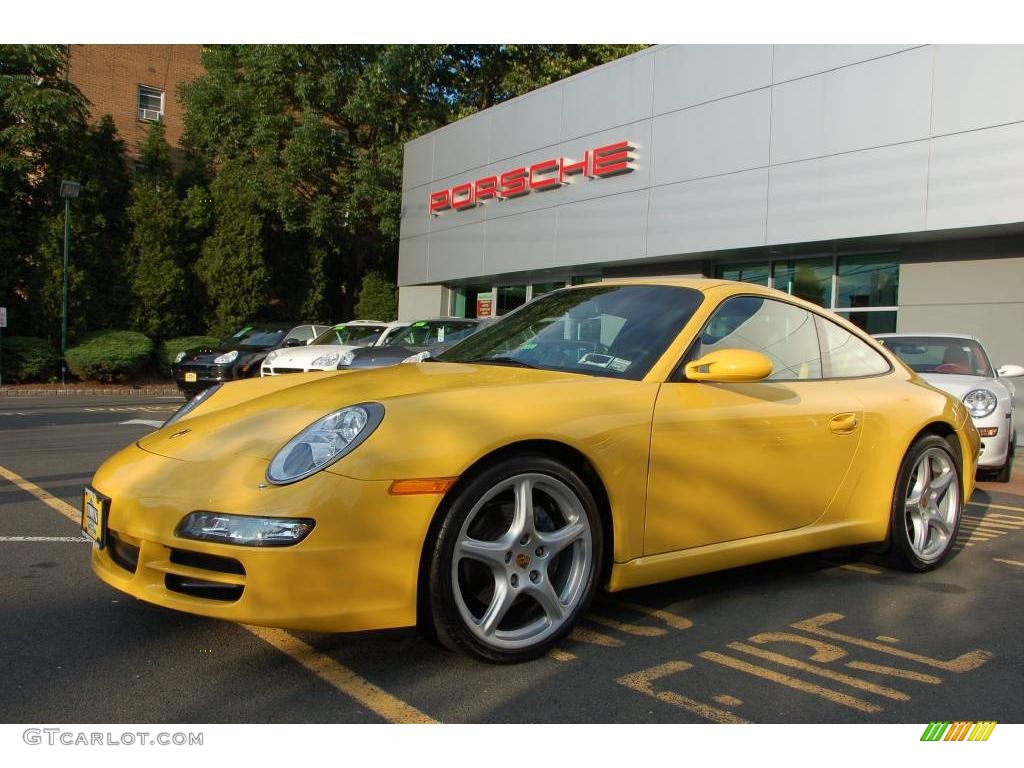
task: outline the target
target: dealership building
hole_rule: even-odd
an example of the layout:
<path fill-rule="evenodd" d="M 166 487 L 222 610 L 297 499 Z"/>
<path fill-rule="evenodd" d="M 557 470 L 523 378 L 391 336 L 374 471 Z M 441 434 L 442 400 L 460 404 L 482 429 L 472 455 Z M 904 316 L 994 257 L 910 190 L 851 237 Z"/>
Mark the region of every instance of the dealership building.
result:
<path fill-rule="evenodd" d="M 557 286 L 603 279 L 678 275 L 720 277 L 774 286 L 830 308 L 871 332 L 944 331 L 976 334 L 986 345 L 995 365 L 1024 361 L 1024 45 L 671 45 L 653 47 L 492 107 L 406 144 L 398 276 L 400 317 L 500 315 Z"/>

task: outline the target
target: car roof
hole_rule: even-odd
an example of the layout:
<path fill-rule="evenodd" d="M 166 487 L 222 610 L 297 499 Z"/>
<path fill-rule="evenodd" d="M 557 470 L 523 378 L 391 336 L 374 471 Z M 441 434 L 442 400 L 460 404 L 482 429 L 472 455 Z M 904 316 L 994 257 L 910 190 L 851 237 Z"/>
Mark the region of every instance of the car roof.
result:
<path fill-rule="evenodd" d="M 388 325 L 387 321 L 367 320 L 361 320 L 353 320 L 336 324 L 329 327 L 336 328 L 346 326 L 378 325 Z"/>
<path fill-rule="evenodd" d="M 980 343 L 979 339 L 973 335 L 947 332 L 904 332 L 902 333 L 888 333 L 874 334 L 875 338 L 914 338 L 931 337 L 972 340 Z"/>

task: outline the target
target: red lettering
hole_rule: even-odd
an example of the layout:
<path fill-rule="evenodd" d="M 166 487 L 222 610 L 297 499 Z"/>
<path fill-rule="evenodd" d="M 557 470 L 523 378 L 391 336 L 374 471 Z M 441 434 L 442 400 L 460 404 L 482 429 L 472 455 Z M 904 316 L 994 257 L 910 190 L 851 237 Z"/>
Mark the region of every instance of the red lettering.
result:
<path fill-rule="evenodd" d="M 438 215 L 440 211 L 445 210 L 451 207 L 450 191 L 447 189 L 430 193 L 429 212 L 434 215 Z"/>
<path fill-rule="evenodd" d="M 501 196 L 497 189 L 498 181 L 497 176 L 490 176 L 476 180 L 475 185 L 475 197 L 478 202 L 488 198 L 499 199 Z"/>
<path fill-rule="evenodd" d="M 527 170 L 523 166 L 503 173 L 500 178 L 501 190 L 501 196 L 505 198 L 517 197 L 528 193 L 529 189 L 527 185 Z"/>
<path fill-rule="evenodd" d="M 578 174 L 589 175 L 589 168 L 590 150 L 584 152 L 584 160 L 576 162 L 563 157 L 560 162 L 559 173 L 559 184 L 567 184 L 567 177 L 572 174 Z"/>
<path fill-rule="evenodd" d="M 559 165 L 557 160 L 553 159 L 540 162 L 531 166 L 529 172 L 529 185 L 531 190 L 544 190 L 561 185 L 557 174 L 547 178 L 537 178 L 537 177 L 557 170 Z"/>
<path fill-rule="evenodd" d="M 457 210 L 462 210 L 466 208 L 476 206 L 476 201 L 474 196 L 473 185 L 470 181 L 466 183 L 454 186 L 451 190 L 451 207 Z M 466 195 L 461 199 L 456 199 L 461 195 Z"/>
<path fill-rule="evenodd" d="M 593 149 L 593 176 L 604 177 L 632 171 L 631 160 L 629 153 L 632 148 L 627 140 Z"/>

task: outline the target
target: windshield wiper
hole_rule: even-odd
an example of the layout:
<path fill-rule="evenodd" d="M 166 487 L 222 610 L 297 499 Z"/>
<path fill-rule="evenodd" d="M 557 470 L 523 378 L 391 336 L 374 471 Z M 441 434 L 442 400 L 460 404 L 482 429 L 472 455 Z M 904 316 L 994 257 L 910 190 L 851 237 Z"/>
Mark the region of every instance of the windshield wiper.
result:
<path fill-rule="evenodd" d="M 503 365 L 533 369 L 540 369 L 540 366 L 534 365 L 512 357 L 506 356 L 497 356 L 478 359 L 471 362 L 478 363 L 494 363 L 499 365 Z"/>

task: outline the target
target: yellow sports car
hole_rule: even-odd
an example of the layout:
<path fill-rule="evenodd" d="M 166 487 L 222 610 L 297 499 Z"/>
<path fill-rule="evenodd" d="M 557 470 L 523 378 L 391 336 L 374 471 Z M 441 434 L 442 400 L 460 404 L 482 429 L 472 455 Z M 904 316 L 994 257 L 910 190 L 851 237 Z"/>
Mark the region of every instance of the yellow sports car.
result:
<path fill-rule="evenodd" d="M 948 557 L 973 483 L 980 440 L 962 402 L 931 387 L 863 332 L 824 310 L 774 290 L 718 280 L 653 280 L 592 284 L 548 293 L 449 349 L 436 359 L 377 370 L 306 374 L 233 382 L 198 395 L 157 431 L 107 460 L 84 493 L 83 527 L 95 540 L 91 564 L 101 579 L 120 590 L 160 606 L 239 622 L 318 631 L 349 631 L 419 626 L 449 647 L 505 663 L 541 655 L 567 633 L 599 588 L 615 591 L 824 548 L 885 541 L 895 562 L 914 571 L 932 569 Z"/>

